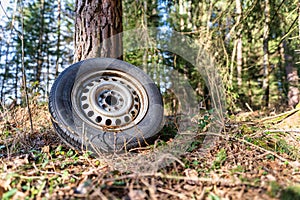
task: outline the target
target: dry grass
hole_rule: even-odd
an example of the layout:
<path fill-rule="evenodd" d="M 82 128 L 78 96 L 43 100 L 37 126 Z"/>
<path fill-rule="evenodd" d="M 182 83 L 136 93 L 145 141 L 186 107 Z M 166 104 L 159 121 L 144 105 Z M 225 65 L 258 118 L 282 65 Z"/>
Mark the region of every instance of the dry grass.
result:
<path fill-rule="evenodd" d="M 122 169 L 114 170 L 109 163 L 105 163 L 99 158 L 91 157 L 88 152 L 78 152 L 64 145 L 51 127 L 47 105 L 31 104 L 34 127 L 33 134 L 30 133 L 30 127 L 26 108 L 17 107 L 11 110 L 2 110 L 0 118 L 1 139 L 0 146 L 0 198 L 5 199 L 280 199 L 300 199 L 300 180 L 299 162 L 300 136 L 293 134 L 294 144 L 284 143 L 285 139 L 289 133 L 265 133 L 266 125 L 251 124 L 244 122 L 230 121 L 224 134 L 214 134 L 216 144 L 205 150 L 200 141 L 195 141 L 189 151 L 168 166 L 154 172 L 136 173 Z M 148 152 L 140 152 L 141 155 Z"/>

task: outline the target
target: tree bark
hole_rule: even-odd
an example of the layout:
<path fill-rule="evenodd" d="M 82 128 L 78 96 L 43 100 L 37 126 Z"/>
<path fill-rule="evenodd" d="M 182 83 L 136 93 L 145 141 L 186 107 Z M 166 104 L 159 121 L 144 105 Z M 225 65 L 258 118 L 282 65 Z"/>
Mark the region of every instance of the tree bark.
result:
<path fill-rule="evenodd" d="M 285 70 L 286 68 L 286 74 L 288 85 L 288 103 L 289 107 L 295 107 L 299 102 L 299 90 L 298 86 L 299 82 L 298 83 L 299 76 L 298 78 L 297 68 L 293 66 L 292 61 L 292 57 L 286 54 L 286 65 Z"/>
<path fill-rule="evenodd" d="M 263 42 L 263 84 L 262 89 L 263 87 L 264 93 L 263 100 L 264 106 L 269 107 L 269 71 L 270 67 L 269 58 L 269 48 L 268 44 L 269 36 L 269 32 L 270 26 L 269 28 L 270 18 L 270 5 L 269 0 L 265 0 L 265 11 L 264 9 L 265 17 L 264 29 Z"/>
<path fill-rule="evenodd" d="M 242 37 L 241 32 L 242 34 L 242 30 L 241 26 L 239 25 L 240 27 L 237 32 L 237 45 L 236 49 L 237 53 L 237 82 L 238 88 L 241 88 L 242 86 Z M 236 11 L 237 17 L 236 24 L 238 24 L 240 23 L 242 15 L 242 9 L 241 2 L 240 0 L 236 0 Z"/>
<path fill-rule="evenodd" d="M 281 53 L 282 61 L 284 62 L 286 75 L 287 87 L 288 106 L 293 108 L 294 107 L 298 104 L 300 99 L 299 96 L 300 94 L 298 86 L 299 82 L 299 78 L 296 67 L 294 67 L 294 62 L 292 57 L 288 52 L 288 45 L 286 41 L 283 41 L 282 49 Z"/>
<path fill-rule="evenodd" d="M 38 50 L 36 72 L 35 82 L 36 80 L 37 82 L 37 86 L 39 86 L 40 85 L 41 77 L 42 70 L 44 61 L 43 58 L 43 54 L 44 50 L 43 45 L 44 47 L 44 29 L 45 19 L 44 21 L 45 15 L 44 17 L 45 9 L 45 4 L 44 0 L 41 0 L 40 5 L 41 3 L 40 12 L 40 26 L 39 33 Z"/>
<path fill-rule="evenodd" d="M 57 77 L 59 73 L 59 62 L 61 55 L 60 51 L 61 41 L 61 1 L 59 0 L 57 2 L 58 9 L 57 13 L 58 11 L 57 22 L 57 35 L 56 52 L 56 58 L 55 73 L 55 77 Z"/>
<path fill-rule="evenodd" d="M 118 0 L 77 0 L 76 3 L 75 35 L 75 52 L 74 61 L 76 62 L 87 58 L 100 57 L 109 57 L 122 59 L 123 49 L 121 32 L 123 31 L 122 24 L 122 2 Z"/>
<path fill-rule="evenodd" d="M 145 1 L 143 3 L 143 18 L 142 25 L 143 23 L 144 27 L 148 27 L 148 14 L 147 16 L 148 10 L 148 3 L 149 2 Z M 146 71 L 144 72 L 149 73 L 150 70 L 148 68 L 148 61 L 149 49 L 145 49 L 145 52 L 143 54 L 143 63 L 142 68 L 143 66 L 143 71 Z"/>

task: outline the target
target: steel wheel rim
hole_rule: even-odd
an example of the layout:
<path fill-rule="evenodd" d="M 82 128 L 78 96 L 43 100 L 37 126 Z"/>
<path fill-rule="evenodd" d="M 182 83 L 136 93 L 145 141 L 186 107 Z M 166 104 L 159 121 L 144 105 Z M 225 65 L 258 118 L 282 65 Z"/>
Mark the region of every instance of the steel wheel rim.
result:
<path fill-rule="evenodd" d="M 138 124 L 145 116 L 148 110 L 149 100 L 145 89 L 141 83 L 133 77 L 123 72 L 115 70 L 103 70 L 103 71 L 92 73 L 87 76 L 85 75 L 78 78 L 73 86 L 71 98 L 73 108 L 79 117 L 85 122 L 94 127 L 102 129 L 102 130 L 114 132 L 128 129 Z"/>

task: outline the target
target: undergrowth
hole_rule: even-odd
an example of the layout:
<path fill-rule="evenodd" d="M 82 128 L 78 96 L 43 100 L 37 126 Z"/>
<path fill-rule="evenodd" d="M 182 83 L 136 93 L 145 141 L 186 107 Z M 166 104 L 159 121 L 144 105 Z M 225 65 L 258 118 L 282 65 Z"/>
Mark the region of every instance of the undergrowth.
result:
<path fill-rule="evenodd" d="M 219 134 L 212 134 L 207 131 L 211 123 L 209 112 L 198 117 L 198 134 L 187 150 L 182 156 L 176 159 L 167 166 L 156 171 L 144 173 L 136 173 L 126 170 L 114 169 L 110 164 L 105 162 L 100 158 L 91 156 L 90 152 L 80 152 L 70 148 L 62 143 L 52 128 L 46 104 L 31 104 L 33 120 L 33 132 L 31 132 L 26 108 L 16 107 L 10 110 L 5 109 L 1 110 L 0 123 L 1 134 L 0 151 L 0 195 L 1 199 L 225 199 L 248 199 L 252 198 L 265 199 L 300 199 L 299 135 L 290 132 L 274 131 L 268 131 L 273 124 L 265 124 L 244 122 L 237 120 L 228 120 L 225 130 Z M 176 120 L 167 122 L 159 137 L 160 145 L 170 145 L 177 132 Z M 214 142 L 207 146 L 204 145 L 212 136 Z M 139 155 L 147 154 L 148 150 L 140 150 Z"/>

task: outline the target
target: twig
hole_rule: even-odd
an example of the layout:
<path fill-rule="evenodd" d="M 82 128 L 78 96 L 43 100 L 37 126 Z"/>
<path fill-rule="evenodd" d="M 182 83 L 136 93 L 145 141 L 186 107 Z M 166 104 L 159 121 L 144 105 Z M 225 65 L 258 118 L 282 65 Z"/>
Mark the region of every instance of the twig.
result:
<path fill-rule="evenodd" d="M 266 117 L 260 120 L 261 122 L 274 119 L 274 118 L 278 118 L 286 115 L 286 116 L 285 118 L 295 113 L 296 111 L 297 113 L 300 109 L 300 108 L 295 108 L 295 109 L 282 113 L 278 114 L 278 115 Z"/>
<path fill-rule="evenodd" d="M 239 141 L 247 144 L 260 150 L 272 155 L 278 159 L 286 163 L 292 167 L 295 168 L 300 167 L 300 163 L 296 162 L 288 162 L 290 161 L 273 152 L 269 150 L 263 148 L 259 146 L 247 141 L 243 139 L 242 139 L 234 138 Z"/>
<path fill-rule="evenodd" d="M 24 54 L 24 21 L 23 8 L 23 4 L 21 7 L 21 22 L 22 32 L 19 36 L 21 40 L 21 48 L 22 54 L 21 58 L 22 68 L 21 66 L 22 72 L 22 79 L 25 95 L 25 99 L 28 112 L 29 119 L 30 123 L 30 127 L 31 135 L 33 135 L 33 127 L 32 116 L 30 107 L 29 102 L 28 91 L 27 84 L 27 80 L 25 67 Z"/>
<path fill-rule="evenodd" d="M 277 154 L 269 150 L 263 148 L 259 146 L 247 141 L 243 139 L 241 139 L 231 136 L 227 134 L 226 135 L 222 134 L 214 133 L 207 133 L 209 135 L 217 136 L 221 137 L 225 139 L 229 139 L 236 140 L 243 143 L 247 144 L 260 150 L 261 151 L 265 152 L 272 155 L 278 159 L 286 163 L 292 167 L 295 168 L 300 167 L 300 163 L 298 162 L 289 162 L 289 160 L 284 158 Z M 201 133 L 204 134 L 206 134 L 205 133 Z"/>
<path fill-rule="evenodd" d="M 187 196 L 182 193 L 175 192 L 171 190 L 161 188 L 157 188 L 158 191 L 169 194 L 173 196 L 175 196 L 181 199 L 187 199 Z"/>
<path fill-rule="evenodd" d="M 33 167 L 35 168 L 36 172 L 38 172 L 46 174 L 52 174 L 57 175 L 62 177 L 66 176 L 64 174 L 54 171 L 47 171 L 36 168 L 38 167 L 34 164 L 36 163 L 33 163 Z M 78 180 L 80 179 L 76 176 L 71 174 L 72 175 L 68 175 L 68 178 L 70 176 L 75 179 Z"/>
<path fill-rule="evenodd" d="M 253 113 L 253 110 L 248 103 L 245 103 L 246 107 Z"/>
<path fill-rule="evenodd" d="M 286 163 L 292 167 L 295 168 L 300 167 L 300 163 L 296 162 L 288 162 L 290 161 L 273 152 L 269 150 L 263 148 L 259 146 L 247 141 L 243 139 L 241 139 L 231 136 L 227 134 L 228 135 L 224 135 L 216 133 L 208 133 L 208 134 L 222 137 L 226 139 L 228 138 L 233 140 L 237 140 L 238 141 L 249 145 L 260 150 L 261 151 L 265 152 L 272 155 L 278 159 Z"/>
<path fill-rule="evenodd" d="M 277 132 L 293 132 L 300 133 L 300 129 L 279 129 L 277 130 L 267 130 L 263 131 L 263 133 L 267 133 L 268 132 L 272 133 Z"/>
<path fill-rule="evenodd" d="M 196 183 L 198 182 L 199 183 L 201 182 L 215 184 L 220 184 L 224 186 L 228 186 L 232 187 L 238 185 L 244 185 L 257 186 L 250 182 L 233 182 L 233 181 L 229 179 L 219 178 L 215 179 L 211 178 L 197 177 L 193 177 L 179 176 L 171 175 L 160 173 L 134 173 L 132 174 L 126 175 L 113 178 L 105 179 L 102 181 L 107 182 L 113 182 L 118 180 L 131 179 L 137 179 L 141 177 L 150 177 L 166 179 L 171 179 L 181 181 L 192 181 Z"/>
<path fill-rule="evenodd" d="M 154 200 L 158 200 L 155 194 L 155 193 L 157 189 L 157 188 L 154 182 L 154 181 L 153 177 L 151 180 L 151 184 L 150 184 L 144 179 L 139 180 L 148 188 L 150 199 Z"/>

